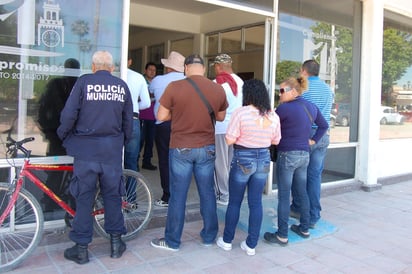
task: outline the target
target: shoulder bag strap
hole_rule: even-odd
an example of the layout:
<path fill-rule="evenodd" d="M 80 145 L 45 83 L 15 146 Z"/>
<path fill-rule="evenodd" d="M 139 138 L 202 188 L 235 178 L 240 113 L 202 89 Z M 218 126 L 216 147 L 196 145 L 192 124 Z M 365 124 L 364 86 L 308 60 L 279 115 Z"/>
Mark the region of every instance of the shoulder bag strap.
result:
<path fill-rule="evenodd" d="M 215 127 L 216 119 L 215 114 L 211 106 L 195 82 L 191 79 L 187 77 L 186 79 L 194 88 L 205 105 L 207 107 L 209 114 L 210 115 L 213 127 Z"/>
<path fill-rule="evenodd" d="M 300 102 L 299 102 L 303 107 L 309 118 L 312 124 L 313 122 L 314 121 L 312 116 L 308 110 L 304 103 Z"/>

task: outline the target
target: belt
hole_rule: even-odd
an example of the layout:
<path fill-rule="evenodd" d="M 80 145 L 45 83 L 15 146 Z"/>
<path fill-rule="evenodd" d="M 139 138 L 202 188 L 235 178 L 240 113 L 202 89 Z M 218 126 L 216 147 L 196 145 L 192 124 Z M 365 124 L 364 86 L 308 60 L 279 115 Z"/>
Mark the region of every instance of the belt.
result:
<path fill-rule="evenodd" d="M 243 145 L 234 144 L 233 147 L 235 149 L 268 149 L 268 147 L 258 148 L 252 148 L 241 146 Z"/>
<path fill-rule="evenodd" d="M 133 112 L 133 119 L 139 119 L 139 113 L 135 112 Z"/>

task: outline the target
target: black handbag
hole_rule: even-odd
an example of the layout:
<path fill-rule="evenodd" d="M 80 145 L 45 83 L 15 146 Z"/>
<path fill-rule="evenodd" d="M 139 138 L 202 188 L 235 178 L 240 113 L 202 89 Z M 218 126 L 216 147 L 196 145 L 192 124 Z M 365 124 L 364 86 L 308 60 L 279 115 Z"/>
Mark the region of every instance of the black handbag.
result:
<path fill-rule="evenodd" d="M 272 162 L 276 162 L 278 150 L 277 152 L 277 146 L 273 144 L 270 147 L 270 158 Z"/>

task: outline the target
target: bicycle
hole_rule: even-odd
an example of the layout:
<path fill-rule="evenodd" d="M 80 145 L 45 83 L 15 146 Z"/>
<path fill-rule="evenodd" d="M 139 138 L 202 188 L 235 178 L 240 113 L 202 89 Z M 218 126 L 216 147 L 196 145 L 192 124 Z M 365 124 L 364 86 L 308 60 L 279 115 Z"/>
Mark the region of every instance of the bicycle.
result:
<path fill-rule="evenodd" d="M 11 138 L 9 133 L 6 144 L 7 150 L 6 155 L 16 156 L 19 150 L 24 154 L 24 162 L 20 171 L 17 170 L 17 166 L 9 162 L 16 172 L 14 180 L 10 183 L 0 183 L 0 272 L 8 271 L 15 268 L 34 251 L 41 239 L 44 226 L 44 220 L 42 208 L 36 198 L 24 187 L 25 181 L 31 182 L 66 211 L 66 215 L 75 216 L 75 210 L 52 191 L 33 171 L 73 171 L 73 166 L 61 165 L 34 164 L 30 163 L 31 151 L 25 148 L 23 144 L 33 141 L 34 137 L 26 138 L 20 141 L 16 141 Z M 121 238 L 126 241 L 135 238 L 149 223 L 152 213 L 152 192 L 145 178 L 139 173 L 131 170 L 125 169 L 123 173 L 125 183 L 136 185 L 135 192 L 129 190 L 123 198 L 122 207 L 127 233 Z M 111 238 L 104 230 L 104 212 L 103 201 L 97 191 L 95 202 L 93 207 L 94 229 L 99 235 L 106 238 Z M 128 202 L 128 197 L 133 194 L 136 199 L 132 202 Z M 67 225 L 71 224 L 65 219 Z"/>

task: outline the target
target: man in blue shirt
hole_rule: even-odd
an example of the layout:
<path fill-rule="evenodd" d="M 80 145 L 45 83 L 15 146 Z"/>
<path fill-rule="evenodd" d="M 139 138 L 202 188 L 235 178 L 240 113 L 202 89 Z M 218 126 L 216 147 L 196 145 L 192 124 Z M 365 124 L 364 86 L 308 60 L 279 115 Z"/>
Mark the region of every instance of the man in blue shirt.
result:
<path fill-rule="evenodd" d="M 161 185 L 163 192 L 162 197 L 155 201 L 155 205 L 161 207 L 168 207 L 169 197 L 170 197 L 169 184 L 169 148 L 171 128 L 171 121 L 165 121 L 163 122 L 158 119 L 157 114 L 160 105 L 159 101 L 169 83 L 173 81 L 180 80 L 185 78 L 183 71 L 184 71 L 184 63 L 185 57 L 179 53 L 174 51 L 171 51 L 167 59 L 161 59 L 161 63 L 165 66 L 166 74 L 156 76 L 152 81 L 149 86 L 150 93 L 154 94 L 155 99 L 154 112 L 156 119 L 155 140 L 158 156 L 158 163 L 160 175 Z"/>
<path fill-rule="evenodd" d="M 310 227 L 314 228 L 316 223 L 320 218 L 321 205 L 320 200 L 322 173 L 324 166 L 324 161 L 329 143 L 329 133 L 326 133 L 318 142 L 311 146 L 310 153 L 310 160 L 307 172 L 307 191 L 310 203 Z M 302 65 L 301 72 L 301 76 L 308 78 L 308 90 L 303 93 L 302 97 L 307 100 L 315 104 L 320 110 L 325 119 L 329 124 L 330 120 L 330 114 L 334 95 L 329 86 L 322 80 L 319 77 L 320 65 L 314 60 L 307 60 Z M 294 195 L 293 185 L 292 188 L 292 195 L 293 199 L 291 207 L 291 217 L 299 217 L 299 211 L 300 201 L 296 199 L 296 195 Z M 316 126 L 313 124 L 312 134 L 316 133 Z"/>
<path fill-rule="evenodd" d="M 112 55 L 106 51 L 97 51 L 92 58 L 92 74 L 82 75 L 75 84 L 61 114 L 60 125 L 57 132 L 67 151 L 67 154 L 74 157 L 73 174 L 70 184 L 70 191 L 76 202 L 76 213 L 73 220 L 72 229 L 69 234 L 70 239 L 76 243 L 73 247 L 66 249 L 64 253 L 65 258 L 81 265 L 89 262 L 87 246 L 92 241 L 93 231 L 93 222 L 92 209 L 96 194 L 97 182 L 99 182 L 105 210 L 105 230 L 111 237 L 111 258 L 120 258 L 126 249 L 126 245 L 121 239 L 121 235 L 126 233 L 122 211 L 122 196 L 125 192 L 122 176 L 122 158 L 123 146 L 128 143 L 132 136 L 133 124 L 132 125 L 133 109 L 129 88 L 123 80 L 110 74 L 114 68 Z"/>

